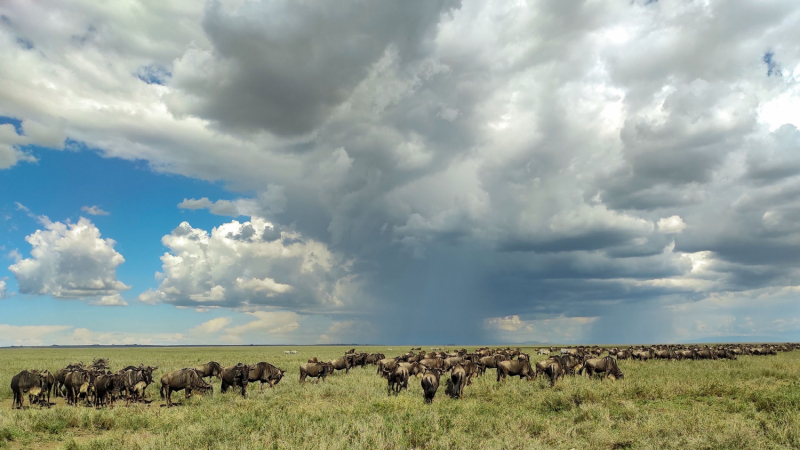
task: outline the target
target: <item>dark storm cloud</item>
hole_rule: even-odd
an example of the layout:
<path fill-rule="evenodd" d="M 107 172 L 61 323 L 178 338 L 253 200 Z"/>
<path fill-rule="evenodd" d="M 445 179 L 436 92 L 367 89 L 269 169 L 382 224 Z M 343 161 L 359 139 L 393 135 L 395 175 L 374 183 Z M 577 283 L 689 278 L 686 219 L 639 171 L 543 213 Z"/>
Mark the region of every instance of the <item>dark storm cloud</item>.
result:
<path fill-rule="evenodd" d="M 290 136 L 311 132 L 323 123 L 335 108 L 348 99 L 357 85 L 367 76 L 370 68 L 391 44 L 397 49 L 402 60 L 413 61 L 426 54 L 441 14 L 459 5 L 457 1 L 409 2 L 338 2 L 325 5 L 314 2 L 270 2 L 246 3 L 234 12 L 227 11 L 219 1 L 211 1 L 206 11 L 202 26 L 214 48 L 206 67 L 214 68 L 211 73 L 195 74 L 177 73 L 174 84 L 192 97 L 191 105 L 180 111 L 213 120 L 228 129 L 267 130 L 275 134 Z"/>

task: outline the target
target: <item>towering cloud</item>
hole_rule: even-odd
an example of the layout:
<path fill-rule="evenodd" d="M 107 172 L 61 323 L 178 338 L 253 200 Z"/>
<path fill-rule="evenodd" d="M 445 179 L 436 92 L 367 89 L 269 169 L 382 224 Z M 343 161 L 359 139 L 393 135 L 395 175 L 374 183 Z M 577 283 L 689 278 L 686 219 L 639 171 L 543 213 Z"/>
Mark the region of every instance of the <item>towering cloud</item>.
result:
<path fill-rule="evenodd" d="M 101 238 L 99 229 L 88 219 L 82 218 L 76 223 L 51 222 L 43 218 L 44 230 L 38 230 L 25 238 L 32 247 L 31 258 L 21 259 L 8 268 L 16 278 L 21 294 L 50 295 L 56 298 L 69 299 L 80 299 L 95 298 L 94 304 L 103 305 L 121 305 L 126 304 L 118 292 L 131 288 L 116 279 L 116 268 L 125 261 L 123 256 L 114 250 L 115 240 Z"/>

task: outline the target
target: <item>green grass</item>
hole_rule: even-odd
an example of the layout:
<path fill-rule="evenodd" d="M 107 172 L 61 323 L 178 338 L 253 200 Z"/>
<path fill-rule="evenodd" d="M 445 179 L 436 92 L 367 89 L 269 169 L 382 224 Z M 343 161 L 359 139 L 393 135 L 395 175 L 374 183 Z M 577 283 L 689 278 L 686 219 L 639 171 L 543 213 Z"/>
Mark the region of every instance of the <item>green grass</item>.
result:
<path fill-rule="evenodd" d="M 0 447 L 127 448 L 159 449 L 172 448 L 468 448 L 663 449 L 800 448 L 800 351 L 764 357 L 740 357 L 738 361 L 679 361 L 619 362 L 626 379 L 618 382 L 568 377 L 551 389 L 545 380 L 524 381 L 514 377 L 498 385 L 493 369 L 466 388 L 463 400 L 448 399 L 441 388 L 432 405 L 424 405 L 419 378 L 410 380 L 409 391 L 396 396 L 387 396 L 385 380 L 375 375 L 374 365 L 331 376 L 323 383 L 298 384 L 298 366 L 313 355 L 328 360 L 343 354 L 345 347 L 302 347 L 297 355 L 284 355 L 279 347 L 230 347 L 218 348 L 71 349 L 0 349 Z M 54 370 L 74 361 L 90 362 L 95 357 L 109 357 L 114 369 L 141 362 L 159 366 L 156 382 L 147 389 L 152 405 L 96 410 L 85 407 L 58 406 L 48 409 L 11 410 L 10 378 L 24 368 L 46 368 Z M 231 393 L 221 396 L 217 379 L 213 397 L 196 396 L 185 402 L 181 392 L 172 397 L 184 405 L 169 409 L 162 407 L 158 392 L 160 374 L 169 371 L 214 359 L 224 364 L 267 361 L 289 371 L 277 388 L 260 393 L 257 385 L 251 385 L 246 399 Z M 379 351 L 395 356 L 384 347 L 359 347 L 363 351 Z"/>

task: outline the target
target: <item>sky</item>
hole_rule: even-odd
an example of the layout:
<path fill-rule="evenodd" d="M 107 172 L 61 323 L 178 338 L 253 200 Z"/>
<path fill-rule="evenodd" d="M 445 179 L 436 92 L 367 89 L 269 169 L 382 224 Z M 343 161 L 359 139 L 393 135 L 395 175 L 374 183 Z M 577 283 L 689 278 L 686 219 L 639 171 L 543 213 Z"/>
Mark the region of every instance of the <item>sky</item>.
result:
<path fill-rule="evenodd" d="M 293 344 L 348 343 L 400 344 L 649 343 L 744 341 L 800 341 L 800 2 L 793 0 L 662 0 L 546 2 L 418 1 L 399 2 L 215 0 L 71 2 L 10 0 L 0 3 L 0 346 L 100 344 Z"/>

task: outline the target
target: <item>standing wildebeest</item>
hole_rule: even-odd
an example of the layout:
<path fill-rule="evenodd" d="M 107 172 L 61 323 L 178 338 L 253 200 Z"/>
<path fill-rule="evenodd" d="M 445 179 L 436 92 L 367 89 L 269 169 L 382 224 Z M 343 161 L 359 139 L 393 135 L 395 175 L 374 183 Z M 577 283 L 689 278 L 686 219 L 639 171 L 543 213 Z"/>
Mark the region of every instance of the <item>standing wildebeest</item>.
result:
<path fill-rule="evenodd" d="M 497 381 L 505 380 L 508 375 L 514 376 L 525 377 L 530 380 L 534 374 L 534 372 L 529 361 L 508 360 L 506 361 L 501 361 L 497 366 Z"/>
<path fill-rule="evenodd" d="M 68 373 L 65 378 L 65 382 L 67 403 L 76 407 L 81 396 L 84 396 L 88 404 L 91 404 L 91 393 L 93 390 L 93 372 L 78 369 L 80 370 L 74 370 Z"/>
<path fill-rule="evenodd" d="M 229 387 L 234 387 L 232 388 L 241 387 L 241 396 L 246 397 L 246 389 L 249 379 L 250 367 L 239 362 L 236 366 L 224 367 L 221 374 L 222 381 L 221 384 L 221 392 L 225 393 Z"/>
<path fill-rule="evenodd" d="M 345 352 L 345 354 L 354 354 L 355 352 L 355 348 L 353 348 Z"/>
<path fill-rule="evenodd" d="M 590 379 L 595 373 L 601 375 L 605 374 L 604 378 L 608 378 L 609 376 L 613 375 L 615 379 L 623 379 L 624 375 L 620 370 L 615 359 L 609 355 L 603 358 L 593 358 L 585 361 L 583 365 L 578 372 L 580 375 L 584 370 Z"/>
<path fill-rule="evenodd" d="M 251 364 L 248 378 L 249 382 L 260 381 L 261 392 L 263 392 L 264 384 L 268 383 L 270 388 L 272 388 L 279 383 L 286 371 L 277 368 L 271 364 L 266 362 L 260 362 L 252 366 Z"/>
<path fill-rule="evenodd" d="M 12 378 L 10 387 L 13 393 L 12 408 L 22 409 L 24 399 L 23 394 L 29 394 L 29 403 L 32 403 L 32 397 L 37 396 L 41 393 L 43 380 L 41 375 L 37 370 L 31 371 L 24 370 Z"/>
<path fill-rule="evenodd" d="M 559 360 L 554 360 L 545 367 L 544 372 L 549 378 L 551 382 L 551 386 L 554 386 L 558 378 L 564 378 L 564 370 Z"/>
<path fill-rule="evenodd" d="M 389 393 L 394 392 L 397 394 L 403 389 L 407 390 L 408 386 L 409 372 L 407 368 L 398 365 L 394 370 L 385 369 L 384 374 L 388 381 L 388 389 Z"/>
<path fill-rule="evenodd" d="M 211 361 L 207 363 L 199 366 L 194 367 L 194 369 L 198 374 L 201 378 L 206 378 L 214 376 L 220 378 L 222 370 L 222 367 L 219 362 Z"/>
<path fill-rule="evenodd" d="M 346 374 L 348 374 L 351 367 L 352 358 L 348 357 L 343 357 L 327 362 L 332 365 L 335 370 L 346 370 Z"/>
<path fill-rule="evenodd" d="M 191 395 L 193 390 L 197 390 L 201 392 L 213 391 L 212 386 L 204 381 L 194 369 L 190 368 L 185 368 L 165 374 L 161 378 L 161 385 L 160 394 L 162 399 L 166 399 L 167 407 L 173 406 L 171 399 L 171 393 L 182 390 L 185 390 L 185 398 L 188 399 Z"/>
<path fill-rule="evenodd" d="M 406 368 L 409 372 L 409 376 L 414 376 L 424 374 L 425 368 L 421 363 L 417 362 L 401 362 L 397 364 L 397 367 L 402 367 Z"/>
<path fill-rule="evenodd" d="M 95 378 L 94 383 L 95 398 L 94 405 L 97 408 L 106 403 L 113 404 L 115 399 L 114 395 L 115 391 L 118 395 L 124 388 L 124 382 L 122 374 L 109 374 L 102 374 Z"/>
<path fill-rule="evenodd" d="M 317 362 L 313 363 L 300 364 L 300 383 L 306 383 L 306 377 L 316 378 L 319 380 L 325 381 L 325 377 L 333 373 L 333 366 L 327 363 L 322 363 Z"/>
<path fill-rule="evenodd" d="M 153 381 L 152 374 L 158 367 L 145 366 L 141 365 L 139 367 L 129 366 L 121 371 L 126 392 L 126 407 L 132 399 L 135 402 L 145 399 L 146 389 Z"/>
<path fill-rule="evenodd" d="M 463 388 L 467 383 L 468 375 L 464 367 L 461 363 L 456 363 L 452 368 L 450 378 L 452 385 L 451 396 L 454 398 L 458 398 L 460 399 L 463 393 Z"/>
<path fill-rule="evenodd" d="M 55 383 L 55 377 L 47 370 L 43 370 L 40 374 L 42 378 L 42 390 L 39 397 L 38 401 L 41 407 L 41 402 L 44 401 L 46 402 L 46 406 L 50 407 L 50 398 L 51 392 Z"/>
<path fill-rule="evenodd" d="M 71 364 L 64 368 L 58 370 L 54 375 L 55 380 L 54 391 L 54 396 L 56 397 L 65 396 L 65 392 L 62 392 L 62 389 L 65 389 L 64 382 L 65 384 L 65 378 L 68 373 L 74 370 L 83 368 L 82 362 L 79 364 Z"/>
<path fill-rule="evenodd" d="M 421 385 L 425 402 L 429 404 L 432 403 L 439 386 L 439 381 L 442 371 L 438 369 L 427 368 L 422 378 Z"/>
<path fill-rule="evenodd" d="M 501 362 L 507 358 L 500 354 L 496 354 L 492 356 L 485 356 L 480 358 L 479 361 L 483 366 L 484 370 L 490 368 L 497 369 L 497 365 Z"/>

